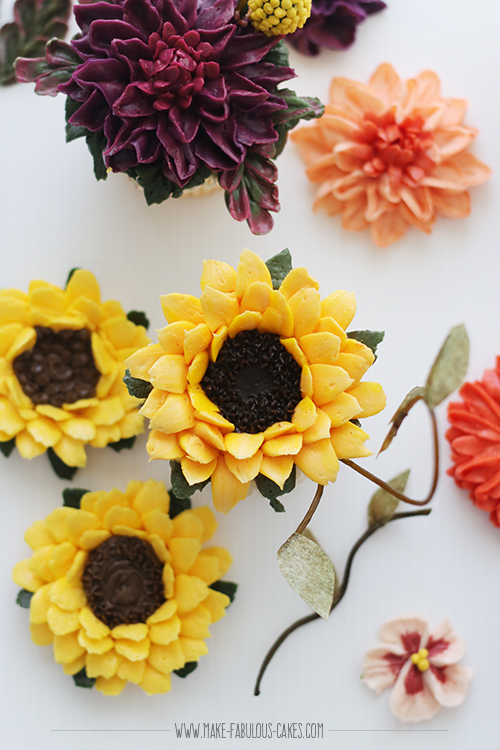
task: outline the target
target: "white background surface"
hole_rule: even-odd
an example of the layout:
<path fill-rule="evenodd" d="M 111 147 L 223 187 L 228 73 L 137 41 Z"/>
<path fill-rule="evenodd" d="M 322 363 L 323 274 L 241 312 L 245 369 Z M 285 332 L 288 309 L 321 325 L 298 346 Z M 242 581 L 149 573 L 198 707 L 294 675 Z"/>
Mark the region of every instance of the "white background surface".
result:
<path fill-rule="evenodd" d="M 45 457 L 26 463 L 16 454 L 0 462 L 3 485 L 0 555 L 2 736 L 8 748 L 133 748 L 197 747 L 201 741 L 175 739 L 174 722 L 323 722 L 324 740 L 294 740 L 293 747 L 344 750 L 442 748 L 460 750 L 497 748 L 500 655 L 498 581 L 500 534 L 447 476 L 446 410 L 442 406 L 438 414 L 443 448 L 440 483 L 430 518 L 399 521 L 379 531 L 363 548 L 355 562 L 349 592 L 328 623 L 316 621 L 292 636 L 279 652 L 265 677 L 259 699 L 251 694 L 260 662 L 276 635 L 308 610 L 282 579 L 275 564 L 275 551 L 296 527 L 309 504 L 315 487 L 307 480 L 287 499 L 287 514 L 277 516 L 256 493 L 221 520 L 216 540 L 233 551 L 235 562 L 226 578 L 240 582 L 239 593 L 226 618 L 213 626 L 209 652 L 191 678 L 174 680 L 170 695 L 150 697 L 131 684 L 119 698 L 106 698 L 95 691 L 79 690 L 53 661 L 50 647 L 40 648 L 30 643 L 27 611 L 17 607 L 10 571 L 30 551 L 23 540 L 24 529 L 59 505 L 65 483 L 54 476 Z M 381 381 L 388 395 L 388 410 L 364 423 L 377 452 L 393 411 L 410 387 L 424 382 L 430 363 L 451 325 L 464 321 L 472 342 L 469 378 L 479 378 L 500 352 L 498 331 L 499 121 L 498 89 L 500 4 L 495 0 L 388 0 L 390 8 L 365 21 L 351 50 L 308 60 L 293 53 L 298 91 L 326 98 L 331 77 L 341 75 L 365 81 L 381 62 L 390 61 L 404 78 L 431 67 L 440 75 L 444 96 L 469 99 L 466 123 L 481 129 L 472 151 L 495 170 L 490 183 L 472 190 L 472 216 L 461 221 L 439 220 L 430 238 L 412 230 L 397 244 L 383 251 L 372 245 L 368 234 L 343 233 L 339 219 L 311 213 L 313 193 L 294 145 L 290 143 L 279 161 L 282 210 L 270 235 L 258 238 L 227 215 L 221 194 L 148 208 L 140 191 L 119 175 L 97 185 L 84 141 L 64 145 L 64 98 L 36 97 L 28 84 L 0 90 L 1 218 L 1 285 L 26 289 L 31 278 L 42 278 L 62 286 L 71 267 L 86 267 L 96 273 L 105 299 L 119 298 L 126 309 L 145 309 L 152 322 L 151 331 L 164 325 L 157 295 L 174 291 L 198 294 L 202 259 L 214 257 L 235 264 L 244 245 L 267 258 L 288 245 L 297 265 L 305 265 L 320 280 L 323 297 L 338 288 L 355 289 L 359 303 L 354 328 L 386 329 L 386 338 L 369 378 Z M 469 693 L 461 709 L 445 709 L 424 725 L 402 725 L 389 713 L 388 692 L 377 698 L 359 679 L 364 652 L 376 644 L 379 625 L 394 617 L 417 612 L 433 625 L 448 616 L 469 647 L 464 662 L 475 669 Z M 349 548 L 365 528 L 365 511 L 373 487 L 344 466 L 336 484 L 328 488 L 311 527 L 341 573 Z M 408 420 L 394 446 L 382 459 L 364 459 L 364 465 L 387 479 L 411 465 L 410 492 L 422 497 L 428 487 L 430 440 L 426 417 L 418 412 Z M 129 478 L 170 478 L 167 465 L 148 464 L 143 436 L 131 453 L 88 449 L 88 466 L 77 475 L 74 485 L 95 489 L 124 488 Z M 285 740 L 204 740 L 204 748 L 280 747 Z M 209 487 L 194 502 L 211 504 Z M 86 729 L 104 732 L 54 732 Z"/>

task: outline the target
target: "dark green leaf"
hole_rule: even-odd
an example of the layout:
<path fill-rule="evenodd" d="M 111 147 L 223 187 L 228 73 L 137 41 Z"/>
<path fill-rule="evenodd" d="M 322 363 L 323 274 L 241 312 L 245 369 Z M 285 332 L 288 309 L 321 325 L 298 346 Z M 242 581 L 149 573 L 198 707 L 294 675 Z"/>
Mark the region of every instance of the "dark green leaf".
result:
<path fill-rule="evenodd" d="M 354 419 L 349 420 L 351 423 L 360 428 L 361 428 L 361 424 L 360 420 L 354 418 Z"/>
<path fill-rule="evenodd" d="M 469 340 L 464 324 L 453 328 L 448 335 L 433 364 L 426 383 L 424 399 L 431 409 L 435 408 L 461 385 L 466 375 L 469 357 Z"/>
<path fill-rule="evenodd" d="M 13 68 L 15 59 L 19 56 L 21 49 L 21 34 L 19 26 L 15 23 L 7 23 L 0 30 L 0 84 L 5 85 L 16 82 Z"/>
<path fill-rule="evenodd" d="M 182 669 L 173 670 L 176 675 L 182 678 L 186 677 L 194 671 L 198 667 L 198 662 L 195 661 L 191 662 L 187 662 Z"/>
<path fill-rule="evenodd" d="M 170 499 L 169 515 L 172 519 L 184 511 L 189 510 L 192 506 L 190 498 L 178 498 L 171 489 L 169 493 Z"/>
<path fill-rule="evenodd" d="M 358 341 L 371 349 L 376 359 L 377 357 L 376 353 L 378 345 L 382 342 L 385 336 L 385 332 L 382 331 L 359 330 L 361 331 L 351 331 L 347 332 L 347 336 Z"/>
<path fill-rule="evenodd" d="M 72 277 L 77 270 L 82 270 L 78 267 L 75 267 L 71 269 L 66 280 L 65 288 L 67 288 L 68 285 Z"/>
<path fill-rule="evenodd" d="M 89 135 L 89 131 L 85 127 L 73 125 L 69 123 L 69 120 L 81 106 L 81 102 L 77 102 L 66 96 L 65 108 L 66 126 L 66 142 L 70 142 L 78 138 Z"/>
<path fill-rule="evenodd" d="M 269 63 L 277 67 L 282 67 L 280 66 L 289 67 L 289 55 L 288 50 L 283 40 L 279 40 L 281 41 L 269 51 L 263 60 L 263 62 Z"/>
<path fill-rule="evenodd" d="M 4 456 L 8 458 L 10 456 L 14 449 L 16 444 L 15 439 L 16 438 L 12 438 L 11 440 L 0 442 L 0 451 Z"/>
<path fill-rule="evenodd" d="M 52 448 L 48 448 L 47 453 L 49 460 L 54 471 L 59 478 L 67 480 L 72 480 L 77 470 L 77 467 L 71 467 L 64 463 L 57 455 Z"/>
<path fill-rule="evenodd" d="M 107 179 L 107 171 L 103 157 L 103 152 L 106 147 L 107 143 L 106 137 L 102 131 L 99 131 L 95 133 L 89 133 L 86 137 L 86 142 L 94 161 L 94 173 L 97 180 L 103 180 Z"/>
<path fill-rule="evenodd" d="M 67 488 L 63 490 L 63 506 L 75 508 L 80 509 L 81 505 L 81 501 L 82 497 L 90 491 L 86 489 L 72 488 Z"/>
<path fill-rule="evenodd" d="M 210 478 L 203 482 L 192 485 L 189 485 L 182 472 L 182 468 L 180 462 L 176 461 L 170 461 L 171 469 L 171 482 L 172 490 L 175 496 L 180 499 L 183 500 L 191 497 L 196 491 L 201 490 L 207 485 L 210 480 Z"/>
<path fill-rule="evenodd" d="M 271 258 L 265 263 L 270 272 L 273 285 L 273 289 L 277 290 L 287 275 L 292 269 L 292 258 L 289 250 L 286 248 Z"/>
<path fill-rule="evenodd" d="M 14 14 L 16 19 L 23 29 L 25 35 L 29 38 L 34 34 L 35 28 L 35 20 L 37 13 L 37 4 L 36 0 L 16 0 L 14 7 Z"/>
<path fill-rule="evenodd" d="M 277 498 L 289 493 L 295 488 L 296 480 L 296 468 L 294 464 L 290 475 L 285 482 L 282 490 L 274 481 L 273 481 L 263 475 L 259 474 L 255 480 L 257 488 L 264 497 L 270 500 L 271 507 L 277 512 L 284 512 L 285 509 L 281 502 L 278 501 Z"/>
<path fill-rule="evenodd" d="M 421 400 L 425 393 L 425 387 L 417 386 L 412 389 L 405 397 L 393 416 L 390 421 L 391 425 L 390 429 L 385 439 L 379 452 L 380 453 L 387 449 L 396 435 L 402 423 L 407 416 L 409 412 L 418 401 Z"/>
<path fill-rule="evenodd" d="M 115 451 L 119 452 L 124 449 L 131 449 L 134 445 L 136 438 L 137 437 L 133 436 L 129 438 L 123 438 L 118 441 L 109 444 L 107 445 Z"/>
<path fill-rule="evenodd" d="M 224 594 L 229 597 L 230 601 L 233 602 L 236 595 L 238 584 L 228 581 L 218 580 L 210 585 L 209 588 Z"/>
<path fill-rule="evenodd" d="M 83 688 L 93 688 L 96 680 L 97 679 L 88 677 L 85 666 L 81 671 L 72 676 L 76 686 Z"/>
<path fill-rule="evenodd" d="M 280 572 L 291 587 L 322 619 L 328 619 L 333 601 L 335 585 L 335 572 L 332 562 L 317 543 L 299 533 L 295 532 L 279 549 L 277 555 Z"/>
<path fill-rule="evenodd" d="M 18 594 L 16 598 L 16 603 L 23 608 L 29 608 L 30 606 L 31 600 L 33 596 L 33 593 L 28 591 L 25 589 L 21 589 Z"/>
<path fill-rule="evenodd" d="M 139 399 L 145 399 L 153 389 L 152 384 L 141 379 L 132 377 L 129 370 L 127 369 L 123 378 L 123 382 L 124 382 L 130 395 L 131 395 Z"/>
<path fill-rule="evenodd" d="M 391 519 L 400 501 L 384 489 L 381 489 L 374 493 L 368 507 L 368 522 L 370 527 L 377 522 L 381 522 L 383 526 Z M 391 487 L 400 492 L 404 492 L 409 476 L 410 470 L 408 469 L 387 482 Z"/>
<path fill-rule="evenodd" d="M 145 313 L 141 311 L 131 310 L 127 315 L 127 319 L 133 323 L 138 326 L 143 326 L 146 330 L 149 328 L 150 322 Z"/>

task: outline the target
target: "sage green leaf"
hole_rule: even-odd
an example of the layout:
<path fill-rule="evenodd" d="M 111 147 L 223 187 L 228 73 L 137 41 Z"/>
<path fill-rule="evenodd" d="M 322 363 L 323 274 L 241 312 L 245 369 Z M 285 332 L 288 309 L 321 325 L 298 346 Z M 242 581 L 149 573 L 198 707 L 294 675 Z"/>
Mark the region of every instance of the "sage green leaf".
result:
<path fill-rule="evenodd" d="M 171 489 L 169 493 L 170 500 L 169 513 L 171 520 L 184 511 L 190 509 L 192 505 L 190 498 L 180 498 L 175 495 Z"/>
<path fill-rule="evenodd" d="M 426 384 L 424 398 L 431 410 L 435 408 L 461 385 L 466 375 L 469 357 L 469 341 L 465 326 L 461 324 L 451 329 L 432 366 Z"/>
<path fill-rule="evenodd" d="M 84 688 L 91 688 L 95 685 L 96 678 L 92 678 L 88 677 L 85 667 L 79 672 L 72 676 L 76 686 Z"/>
<path fill-rule="evenodd" d="M 256 477 L 255 481 L 257 488 L 261 495 L 262 495 L 269 500 L 271 506 L 275 512 L 285 512 L 285 507 L 277 498 L 289 493 L 295 488 L 296 480 L 296 468 L 294 464 L 289 477 L 287 478 L 282 489 L 272 480 L 260 474 Z"/>
<path fill-rule="evenodd" d="M 117 441 L 108 444 L 108 447 L 112 448 L 116 452 L 120 452 L 124 449 L 132 449 L 135 443 L 136 437 L 137 436 L 133 436 L 129 438 L 123 438 Z"/>
<path fill-rule="evenodd" d="M 93 158 L 94 166 L 94 173 L 97 180 L 107 180 L 107 169 L 104 162 L 103 152 L 107 145 L 107 138 L 101 130 L 96 132 L 90 132 L 86 137 L 86 143 Z"/>
<path fill-rule="evenodd" d="M 271 258 L 265 263 L 270 273 L 273 286 L 273 289 L 277 290 L 287 275 L 292 269 L 292 258 L 289 250 L 286 248 Z"/>
<path fill-rule="evenodd" d="M 143 326 L 146 330 L 149 328 L 150 322 L 145 313 L 141 311 L 131 310 L 127 315 L 127 319 L 133 323 L 138 326 Z"/>
<path fill-rule="evenodd" d="M 86 489 L 72 488 L 66 488 L 63 492 L 63 506 L 70 507 L 77 509 L 80 509 L 81 505 L 81 501 L 82 497 L 90 491 Z"/>
<path fill-rule="evenodd" d="M 191 662 L 187 662 L 181 669 L 173 670 L 176 675 L 182 678 L 186 677 L 197 668 L 199 662 L 193 661 Z"/>
<path fill-rule="evenodd" d="M 277 555 L 279 569 L 285 579 L 296 593 L 323 619 L 328 619 L 333 602 L 335 583 L 335 572 L 332 562 L 318 544 L 302 535 L 295 532 L 279 549 Z"/>
<path fill-rule="evenodd" d="M 371 349 L 376 359 L 377 357 L 376 353 L 378 345 L 382 342 L 385 336 L 385 331 L 358 330 L 360 331 L 351 331 L 347 332 L 348 338 L 354 339 Z"/>
<path fill-rule="evenodd" d="M 67 480 L 72 480 L 74 476 L 77 471 L 77 467 L 72 467 L 63 462 L 57 455 L 53 449 L 49 447 L 47 450 L 47 454 L 51 465 L 54 471 L 59 478 Z"/>
<path fill-rule="evenodd" d="M 0 442 L 0 451 L 4 456 L 8 458 L 11 454 L 15 448 L 16 443 L 15 442 L 15 438 L 12 438 L 11 440 Z"/>
<path fill-rule="evenodd" d="M 425 392 L 425 388 L 421 386 L 417 386 L 412 389 L 405 397 L 393 416 L 390 421 L 391 425 L 390 429 L 380 449 L 379 454 L 387 449 L 396 435 L 402 423 L 407 416 L 412 407 L 420 400 L 424 397 Z"/>
<path fill-rule="evenodd" d="M 23 608 L 29 609 L 32 597 L 33 597 L 33 592 L 30 592 L 25 589 L 21 589 L 18 594 L 16 598 L 16 603 Z"/>
<path fill-rule="evenodd" d="M 209 588 L 224 594 L 229 597 L 231 603 L 233 602 L 235 597 L 238 586 L 236 583 L 222 580 L 218 580 L 210 585 Z"/>
<path fill-rule="evenodd" d="M 183 500 L 190 498 L 197 490 L 202 490 L 208 483 L 210 479 L 204 481 L 190 486 L 183 474 L 181 464 L 180 462 L 172 460 L 170 463 L 171 469 L 171 480 L 172 490 L 174 494 L 178 499 Z"/>
<path fill-rule="evenodd" d="M 368 522 L 370 527 L 375 523 L 380 522 L 384 525 L 391 519 L 400 501 L 384 489 L 380 489 L 372 495 L 368 508 Z M 387 482 L 391 487 L 400 492 L 404 492 L 409 476 L 410 470 L 408 469 Z"/>
<path fill-rule="evenodd" d="M 140 399 L 146 399 L 153 388 L 152 384 L 147 381 L 133 377 L 128 369 L 126 369 L 123 381 L 125 384 L 130 395 Z"/>

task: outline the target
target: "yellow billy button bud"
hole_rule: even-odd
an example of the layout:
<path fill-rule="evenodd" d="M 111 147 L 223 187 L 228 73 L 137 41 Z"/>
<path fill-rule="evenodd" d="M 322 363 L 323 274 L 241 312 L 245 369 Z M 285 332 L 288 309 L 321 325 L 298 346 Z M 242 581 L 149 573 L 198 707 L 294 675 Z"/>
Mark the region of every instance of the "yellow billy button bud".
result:
<path fill-rule="evenodd" d="M 248 0 L 248 15 L 254 27 L 268 36 L 275 35 L 283 35 L 295 32 L 298 28 L 302 28 L 304 24 L 311 14 L 311 6 L 312 0 Z"/>
<path fill-rule="evenodd" d="M 421 672 L 425 671 L 429 668 L 430 664 L 427 658 L 428 656 L 428 650 L 424 648 L 413 654 L 412 653 L 411 659 L 412 663 L 416 665 Z"/>

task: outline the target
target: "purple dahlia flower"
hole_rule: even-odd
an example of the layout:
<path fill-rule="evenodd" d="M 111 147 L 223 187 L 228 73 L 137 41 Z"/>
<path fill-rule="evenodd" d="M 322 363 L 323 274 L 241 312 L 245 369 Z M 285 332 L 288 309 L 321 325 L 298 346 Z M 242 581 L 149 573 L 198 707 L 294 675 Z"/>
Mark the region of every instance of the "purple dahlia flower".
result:
<path fill-rule="evenodd" d="M 253 233 L 269 232 L 273 224 L 269 211 L 279 211 L 276 168 L 272 160 L 283 147 L 287 131 L 301 119 L 320 116 L 323 108 L 319 101 L 297 98 L 293 91 L 276 87 L 295 76 L 280 38 L 267 37 L 238 21 L 235 15 L 237 0 L 118 0 L 76 5 L 73 10 L 82 33 L 69 45 L 48 43 L 45 59 L 20 59 L 15 70 L 19 80 L 36 81 L 38 93 L 67 94 L 67 139 L 85 136 L 94 158 L 96 177 L 106 179 L 108 169 L 129 174 L 142 186 L 149 204 L 180 195 L 183 189 L 200 184 L 213 172 L 226 192 L 226 201 L 232 216 L 239 220 L 247 220 Z"/>
<path fill-rule="evenodd" d="M 289 39 L 290 43 L 301 53 L 311 56 L 317 55 L 321 48 L 325 48 L 335 50 L 348 48 L 355 41 L 356 28 L 358 24 L 365 20 L 367 16 L 383 9 L 387 5 L 381 0 L 312 0 L 312 9 L 310 18 L 302 29 L 298 29 Z"/>

